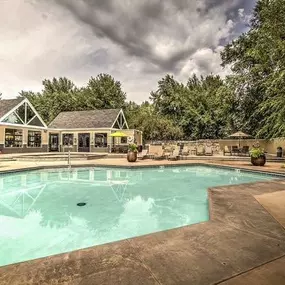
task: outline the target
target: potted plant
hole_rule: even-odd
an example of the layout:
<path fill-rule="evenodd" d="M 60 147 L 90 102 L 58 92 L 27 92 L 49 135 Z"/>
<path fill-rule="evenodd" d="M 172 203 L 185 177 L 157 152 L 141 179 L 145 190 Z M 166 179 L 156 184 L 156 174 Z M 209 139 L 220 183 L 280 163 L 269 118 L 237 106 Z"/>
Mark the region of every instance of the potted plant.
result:
<path fill-rule="evenodd" d="M 133 143 L 134 144 L 129 144 L 128 148 L 128 152 L 127 157 L 128 162 L 136 162 L 137 158 L 137 151 L 138 153 L 137 145 Z"/>
<path fill-rule="evenodd" d="M 250 154 L 251 160 L 252 165 L 257 166 L 264 166 L 266 162 L 266 158 L 264 150 L 259 147 L 254 147 L 250 150 Z"/>

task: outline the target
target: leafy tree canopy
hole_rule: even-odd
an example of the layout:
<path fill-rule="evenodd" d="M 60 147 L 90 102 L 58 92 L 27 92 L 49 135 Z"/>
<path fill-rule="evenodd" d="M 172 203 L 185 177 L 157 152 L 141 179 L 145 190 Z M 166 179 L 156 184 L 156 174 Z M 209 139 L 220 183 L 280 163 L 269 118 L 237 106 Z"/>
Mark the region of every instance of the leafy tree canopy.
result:
<path fill-rule="evenodd" d="M 42 92 L 35 93 L 31 91 L 20 91 L 19 96 L 28 98 L 38 111 L 42 118 L 49 124 L 59 113 L 64 111 L 85 110 L 97 109 L 120 108 L 124 106 L 126 95 L 122 90 L 120 82 L 114 80 L 114 78 L 106 74 L 100 74 L 95 78 L 91 77 L 86 87 L 79 88 L 70 80 L 66 78 L 54 78 L 51 80 L 46 79 L 42 81 L 43 87 Z"/>
<path fill-rule="evenodd" d="M 285 57 L 285 0 L 259 0 L 256 5 L 251 22 L 250 30 L 228 45 L 221 54 L 223 65 L 231 64 L 234 74 L 234 78 L 232 88 L 239 100 L 241 115 L 244 125 L 247 130 L 260 137 L 268 138 L 281 136 L 285 136 L 284 118 L 285 120 L 285 95 L 284 91 Z"/>

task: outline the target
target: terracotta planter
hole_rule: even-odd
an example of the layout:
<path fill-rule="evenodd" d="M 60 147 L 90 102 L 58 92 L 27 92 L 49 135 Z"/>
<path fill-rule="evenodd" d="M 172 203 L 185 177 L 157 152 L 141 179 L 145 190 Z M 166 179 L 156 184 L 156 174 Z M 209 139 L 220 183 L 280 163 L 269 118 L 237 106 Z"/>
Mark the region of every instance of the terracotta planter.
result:
<path fill-rule="evenodd" d="M 127 157 L 128 162 L 136 162 L 137 158 L 137 152 L 128 152 Z"/>
<path fill-rule="evenodd" d="M 252 165 L 257 166 L 264 166 L 266 162 L 266 156 L 264 155 L 262 156 L 261 156 L 257 158 L 255 158 L 251 157 L 251 161 Z"/>

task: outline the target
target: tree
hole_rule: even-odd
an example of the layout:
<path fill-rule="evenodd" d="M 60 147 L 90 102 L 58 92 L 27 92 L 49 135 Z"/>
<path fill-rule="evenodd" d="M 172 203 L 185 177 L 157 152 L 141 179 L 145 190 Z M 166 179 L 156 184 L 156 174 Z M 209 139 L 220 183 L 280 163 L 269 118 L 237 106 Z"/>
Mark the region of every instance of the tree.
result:
<path fill-rule="evenodd" d="M 175 125 L 173 121 L 157 113 L 154 106 L 148 102 L 143 102 L 140 107 L 134 106 L 136 105 L 131 104 L 134 108 L 130 111 L 126 111 L 129 117 L 129 127 L 143 131 L 143 138 L 146 140 L 169 140 L 178 139 L 182 138 L 183 134 L 182 130 L 177 126 Z"/>
<path fill-rule="evenodd" d="M 285 95 L 284 91 L 285 53 L 285 0 L 259 0 L 256 5 L 253 15 L 249 32 L 240 36 L 238 39 L 229 44 L 221 54 L 224 66 L 230 64 L 234 73 L 235 87 L 234 85 L 235 94 L 239 99 L 241 114 L 243 118 L 244 127 L 253 134 L 259 137 L 269 138 L 285 135 L 284 122 L 284 115 Z"/>
<path fill-rule="evenodd" d="M 50 123 L 59 113 L 64 111 L 87 110 L 98 109 L 119 108 L 124 107 L 126 95 L 121 89 L 121 85 L 119 81 L 115 81 L 110 75 L 104 74 L 100 74 L 95 78 L 91 78 L 86 87 L 79 88 L 70 80 L 64 77 L 43 80 L 43 90 L 37 93 L 30 91 L 21 91 L 18 96 L 28 98 L 38 111 L 41 116 L 46 123 Z"/>
<path fill-rule="evenodd" d="M 78 89 L 72 81 L 66 78 L 60 78 L 58 79 L 54 78 L 51 80 L 47 79 L 43 80 L 43 88 L 42 92 L 35 93 L 31 91 L 20 91 L 19 96 L 28 98 L 29 100 L 37 110 L 45 122 L 50 123 L 60 112 L 77 110 L 80 104 L 80 93 Z"/>
<path fill-rule="evenodd" d="M 165 77 L 158 81 L 158 89 L 150 94 L 150 100 L 152 101 L 157 112 L 162 115 L 172 119 L 178 123 L 179 123 L 179 119 L 185 110 L 185 106 L 187 98 L 187 91 L 185 86 L 177 81 L 171 76 L 167 74 Z"/>
<path fill-rule="evenodd" d="M 227 134 L 228 130 L 231 126 L 228 121 L 229 117 L 229 113 L 232 109 L 233 96 L 229 91 L 228 87 L 219 76 L 211 75 L 199 78 L 195 75 L 189 78 L 186 86 L 178 82 L 171 75 L 167 75 L 158 82 L 158 88 L 155 92 L 151 92 L 151 100 L 153 101 L 154 107 L 157 113 L 173 121 L 174 124 L 183 130 L 184 138 L 191 139 L 201 139 L 220 138 Z"/>
<path fill-rule="evenodd" d="M 130 101 L 125 103 L 123 108 L 125 117 L 128 122 L 138 114 L 140 107 L 140 105 L 132 101 Z M 144 104 L 143 102 L 142 106 Z"/>
<path fill-rule="evenodd" d="M 124 107 L 126 97 L 126 93 L 122 91 L 121 83 L 115 80 L 111 75 L 105 74 L 100 74 L 95 78 L 91 77 L 87 85 L 87 88 L 83 89 L 83 92 L 86 103 L 87 108 L 105 109 L 120 108 Z"/>

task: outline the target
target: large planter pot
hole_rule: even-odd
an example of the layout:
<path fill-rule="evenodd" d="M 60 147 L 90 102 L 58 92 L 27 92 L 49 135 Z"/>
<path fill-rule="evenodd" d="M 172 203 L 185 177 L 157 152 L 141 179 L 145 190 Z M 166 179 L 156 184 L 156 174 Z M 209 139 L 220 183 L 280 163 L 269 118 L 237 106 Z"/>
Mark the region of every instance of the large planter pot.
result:
<path fill-rule="evenodd" d="M 137 152 L 128 152 L 127 157 L 128 162 L 136 162 L 137 158 Z"/>
<path fill-rule="evenodd" d="M 282 157 L 282 149 L 283 148 L 279 147 L 277 149 L 277 157 Z"/>
<path fill-rule="evenodd" d="M 255 158 L 251 157 L 251 161 L 252 165 L 257 166 L 264 166 L 266 162 L 266 156 L 264 155 L 262 156 L 261 156 L 257 158 Z"/>

